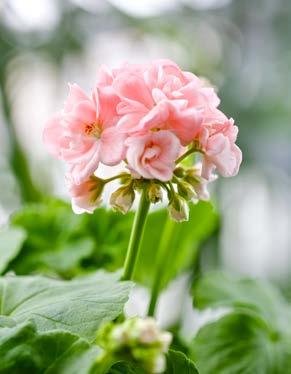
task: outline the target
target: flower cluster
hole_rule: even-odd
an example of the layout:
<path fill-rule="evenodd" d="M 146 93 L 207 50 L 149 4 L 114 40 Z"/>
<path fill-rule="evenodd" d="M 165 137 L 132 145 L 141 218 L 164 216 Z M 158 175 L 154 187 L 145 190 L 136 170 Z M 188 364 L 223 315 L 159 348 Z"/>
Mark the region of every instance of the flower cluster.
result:
<path fill-rule="evenodd" d="M 146 371 L 150 373 L 163 373 L 166 368 L 166 359 L 165 355 L 168 351 L 172 338 L 171 333 L 162 331 L 159 328 L 155 320 L 151 318 L 146 318 L 144 319 L 136 317 L 136 318 L 129 319 L 119 324 L 115 324 L 110 322 L 102 326 L 98 333 L 97 340 L 97 344 L 104 349 L 104 355 L 99 358 L 100 361 L 110 356 L 120 360 L 125 359 L 131 359 L 143 366 Z"/>
<path fill-rule="evenodd" d="M 167 191 L 170 203 L 169 209 L 175 219 L 186 218 L 181 209 L 187 200 L 208 198 L 207 185 L 212 180 L 214 171 L 225 177 L 234 176 L 238 171 L 242 158 L 241 152 L 235 143 L 238 131 L 233 120 L 226 117 L 218 108 L 220 101 L 214 89 L 205 81 L 191 73 L 182 71 L 176 64 L 168 60 L 158 60 L 148 64 L 124 64 L 119 68 L 110 70 L 102 66 L 98 72 L 97 81 L 90 96 L 86 95 L 80 87 L 75 84 L 70 85 L 69 94 L 62 111 L 49 120 L 44 131 L 44 141 L 53 155 L 65 161 L 68 165 L 68 183 L 74 209 L 78 214 L 85 211 L 91 212 L 100 204 L 103 187 L 109 181 L 94 177 L 100 163 L 111 166 L 125 162 L 128 171 L 127 176 L 121 175 L 125 184 L 120 192 L 112 196 L 112 204 L 125 213 L 130 207 L 134 198 L 134 189 L 141 183 L 134 183 L 141 180 L 146 182 L 153 202 L 161 200 L 160 186 Z M 184 158 L 194 152 L 200 153 L 201 164 L 187 171 L 177 166 Z M 154 181 L 155 186 L 149 184 Z"/>

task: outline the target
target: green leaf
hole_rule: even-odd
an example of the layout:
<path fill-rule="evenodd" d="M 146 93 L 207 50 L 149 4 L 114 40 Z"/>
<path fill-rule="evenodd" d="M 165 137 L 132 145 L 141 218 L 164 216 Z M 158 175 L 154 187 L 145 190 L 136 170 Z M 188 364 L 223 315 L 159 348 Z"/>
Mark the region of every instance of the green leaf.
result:
<path fill-rule="evenodd" d="M 199 374 L 194 364 L 184 353 L 176 351 L 170 350 L 167 355 L 167 366 L 166 370 L 163 374 Z M 147 373 L 143 368 L 136 364 L 131 362 L 119 362 L 113 365 L 108 374 L 145 374 Z"/>
<path fill-rule="evenodd" d="M 30 321 L 17 324 L 11 317 L 11 322 L 9 327 L 0 327 L 0 374 L 21 374 L 25 373 L 30 374 L 36 374 L 40 373 L 53 374 L 57 373 L 62 374 L 89 374 L 99 352 L 98 348 L 94 346 L 91 347 L 85 340 L 81 339 L 77 336 L 65 331 L 54 331 L 43 333 L 38 333 L 34 324 Z"/>
<path fill-rule="evenodd" d="M 165 372 L 165 374 L 181 374 L 179 373 L 188 374 L 199 374 L 199 373 L 193 362 L 187 357 L 184 353 L 172 350 L 170 350 L 167 356 L 167 368 Z"/>
<path fill-rule="evenodd" d="M 27 234 L 27 238 L 18 257 L 11 263 L 9 269 L 21 275 L 39 272 L 50 275 L 57 274 L 65 278 L 70 278 L 77 275 L 103 267 L 109 270 L 116 270 L 122 266 L 129 236 L 133 215 L 129 214 L 125 216 L 103 209 L 96 210 L 93 215 L 77 215 L 73 213 L 70 205 L 59 200 L 50 200 L 42 203 L 27 205 L 13 216 L 11 221 L 12 227 L 18 227 L 24 229 Z"/>
<path fill-rule="evenodd" d="M 192 348 L 192 356 L 202 374 L 211 374 L 254 373 L 263 374 L 268 373 L 272 374 L 291 373 L 291 307 L 275 287 L 266 281 L 250 279 L 242 279 L 238 277 L 220 273 L 211 273 L 201 278 L 196 284 L 194 290 L 194 304 L 200 308 L 211 307 L 229 307 L 228 314 L 216 321 L 201 328 L 193 341 Z"/>
<path fill-rule="evenodd" d="M 68 204 L 54 199 L 40 204 L 28 205 L 12 217 L 12 226 L 20 227 L 26 231 L 27 237 L 17 258 L 10 264 L 9 269 L 14 271 L 19 275 L 39 272 L 52 275 L 57 274 L 65 278 L 69 278 L 102 267 L 108 270 L 116 270 L 123 265 L 129 238 L 134 212 L 124 215 L 98 208 L 93 215 L 75 215 Z M 196 257 L 199 244 L 213 232 L 217 225 L 218 218 L 210 203 L 200 202 L 199 204 L 191 206 L 190 221 L 183 223 L 175 223 L 171 238 L 171 246 L 168 251 L 171 255 L 171 262 L 167 269 L 163 285 L 166 285 L 168 281 L 192 264 Z M 148 220 L 135 275 L 136 280 L 146 285 L 152 285 L 152 266 L 155 259 L 157 249 L 162 237 L 162 231 L 168 215 L 166 209 L 161 209 L 150 214 Z"/>
<path fill-rule="evenodd" d="M 199 245 L 208 237 L 213 233 L 218 223 L 218 216 L 209 202 L 200 202 L 190 207 L 190 217 L 189 221 L 180 223 L 173 223 L 173 228 L 170 239 L 170 245 L 168 249 L 169 257 L 169 261 L 163 281 L 162 287 L 165 287 L 167 283 L 185 269 L 191 267 L 196 258 Z M 167 211 L 164 209 L 156 211 L 149 215 L 146 226 L 139 257 L 135 273 L 135 280 L 145 284 L 151 287 L 152 281 L 152 269 L 156 259 L 157 253 L 160 243 L 163 239 L 163 231 L 168 215 Z"/>
<path fill-rule="evenodd" d="M 275 331 L 270 330 L 270 327 L 256 315 L 250 314 L 246 312 L 234 312 L 227 315 L 215 322 L 208 324 L 200 329 L 192 344 L 192 357 L 196 364 L 201 374 L 232 374 L 236 373 L 251 374 L 286 374 L 291 373 L 291 336 L 285 336 Z"/>
<path fill-rule="evenodd" d="M 108 372 L 108 374 L 148 374 L 142 367 L 132 362 L 119 362 L 114 365 L 111 368 Z"/>
<path fill-rule="evenodd" d="M 95 368 L 96 359 L 100 353 L 100 349 L 95 345 L 89 346 L 87 342 L 81 339 L 79 339 L 73 344 L 52 364 L 48 368 L 45 372 L 45 374 L 53 374 L 57 373 L 64 374 L 95 374 L 94 366 Z"/>
<path fill-rule="evenodd" d="M 193 291 L 195 307 L 202 309 L 208 307 L 235 307 L 235 308 L 251 310 L 259 315 L 271 324 L 283 329 L 290 320 L 288 312 L 289 306 L 280 293 L 273 285 L 263 280 L 247 279 L 242 279 L 237 276 L 219 272 L 214 272 L 205 275 L 200 279 L 196 283 Z"/>
<path fill-rule="evenodd" d="M 19 228 L 7 228 L 7 229 L 0 231 L 0 274 L 5 270 L 10 261 L 16 257 L 20 251 L 26 236 L 25 231 Z"/>
<path fill-rule="evenodd" d="M 29 320 L 33 320 L 37 327 L 38 331 L 47 331 L 57 329 L 65 330 L 78 335 L 90 341 L 94 340 L 97 329 L 103 322 L 115 319 L 123 310 L 124 305 L 127 300 L 131 286 L 131 282 L 119 282 L 117 279 L 119 275 L 101 272 L 99 272 L 89 278 L 82 279 L 78 279 L 71 281 L 62 281 L 41 277 L 4 277 L 0 278 L 0 315 L 13 317 L 14 321 L 21 322 Z"/>

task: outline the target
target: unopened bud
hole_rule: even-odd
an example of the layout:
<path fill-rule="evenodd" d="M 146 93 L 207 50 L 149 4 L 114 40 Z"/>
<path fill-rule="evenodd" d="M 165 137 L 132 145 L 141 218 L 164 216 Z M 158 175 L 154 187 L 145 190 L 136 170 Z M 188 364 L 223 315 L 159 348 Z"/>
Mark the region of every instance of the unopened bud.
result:
<path fill-rule="evenodd" d="M 137 318 L 128 319 L 119 324 L 115 324 L 112 322 L 108 322 L 99 329 L 97 336 L 97 344 L 104 350 L 103 355 L 105 357 L 109 355 L 116 358 L 116 360 L 128 359 L 130 357 L 137 362 L 150 374 L 159 374 L 164 372 L 166 368 L 166 353 L 167 353 L 172 340 L 172 334 L 161 330 L 158 326 L 156 321 L 152 318 L 146 318 L 144 319 L 136 317 Z"/>
<path fill-rule="evenodd" d="M 183 177 L 185 172 L 184 170 L 185 169 L 181 167 L 177 167 L 176 169 L 175 167 L 174 174 L 174 175 L 180 178 L 181 178 Z"/>
<path fill-rule="evenodd" d="M 92 213 L 101 204 L 102 200 L 102 194 L 105 184 L 103 180 L 94 176 L 92 176 L 87 180 L 79 184 L 75 183 L 70 174 L 66 174 L 66 179 L 67 185 L 71 196 L 72 210 L 77 214 L 85 213 L 83 212 Z"/>
<path fill-rule="evenodd" d="M 119 188 L 114 192 L 112 194 L 110 198 L 110 204 L 114 210 L 118 211 L 124 214 L 126 214 L 130 209 L 131 208 L 135 198 L 135 193 L 133 188 L 131 184 L 129 184 Z"/>
<path fill-rule="evenodd" d="M 196 194 L 193 188 L 190 184 L 185 181 L 181 180 L 183 181 L 179 181 L 178 186 L 178 191 L 179 195 L 183 197 L 186 201 L 190 201 L 196 198 Z"/>
<path fill-rule="evenodd" d="M 208 190 L 208 184 L 213 181 L 217 179 L 217 176 L 213 174 L 210 175 L 209 179 L 206 179 L 201 176 L 202 165 L 199 163 L 192 168 L 187 170 L 187 175 L 186 173 L 185 180 L 191 185 L 195 191 L 199 200 L 203 200 L 205 201 L 209 200 L 210 196 Z"/>
<path fill-rule="evenodd" d="M 150 201 L 150 202 L 154 204 L 159 202 L 162 201 L 163 196 L 161 186 L 158 184 L 153 182 L 152 184 L 151 182 L 148 188 L 148 197 Z"/>
<path fill-rule="evenodd" d="M 175 194 L 170 202 L 168 206 L 168 210 L 171 218 L 176 221 L 179 222 L 187 221 L 189 218 L 189 208 L 187 203 L 185 199 L 176 194 Z"/>

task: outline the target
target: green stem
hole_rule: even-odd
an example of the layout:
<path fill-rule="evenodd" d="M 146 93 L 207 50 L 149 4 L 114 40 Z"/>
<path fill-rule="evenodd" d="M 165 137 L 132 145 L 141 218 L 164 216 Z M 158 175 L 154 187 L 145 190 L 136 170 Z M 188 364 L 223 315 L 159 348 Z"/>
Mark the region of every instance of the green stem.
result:
<path fill-rule="evenodd" d="M 98 356 L 95 364 L 92 369 L 92 373 L 100 374 L 104 374 L 108 372 L 109 370 L 113 365 L 116 361 L 115 357 L 110 353 L 104 352 L 102 352 L 99 358 Z"/>
<path fill-rule="evenodd" d="M 154 316 L 157 302 L 161 287 L 164 280 L 164 271 L 167 268 L 166 259 L 169 254 L 168 252 L 171 245 L 172 234 L 175 227 L 175 221 L 174 221 L 168 217 L 164 225 L 163 233 L 162 234 L 157 253 L 157 262 L 154 275 L 153 283 L 151 291 L 151 297 L 148 312 L 148 316 Z"/>
<path fill-rule="evenodd" d="M 105 179 L 102 180 L 106 183 L 108 183 L 114 180 L 122 178 L 128 176 L 130 176 L 130 174 L 125 172 L 122 173 L 109 178 Z"/>
<path fill-rule="evenodd" d="M 142 239 L 143 234 L 147 216 L 149 210 L 150 204 L 147 195 L 147 190 L 146 185 L 142 191 L 141 197 L 140 199 L 139 206 L 136 212 L 132 228 L 129 242 L 127 252 L 124 268 L 124 272 L 121 280 L 130 280 L 132 279 L 136 262 L 138 253 Z"/>
<path fill-rule="evenodd" d="M 178 164 L 191 154 L 196 152 L 203 153 L 200 149 L 195 148 L 191 148 L 182 155 L 175 161 L 176 165 Z"/>

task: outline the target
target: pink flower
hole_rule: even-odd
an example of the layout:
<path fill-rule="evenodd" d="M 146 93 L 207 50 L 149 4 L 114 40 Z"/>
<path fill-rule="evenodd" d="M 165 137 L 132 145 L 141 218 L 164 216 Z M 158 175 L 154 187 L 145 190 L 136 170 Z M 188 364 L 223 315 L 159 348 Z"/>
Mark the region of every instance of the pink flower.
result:
<path fill-rule="evenodd" d="M 109 165 L 116 165 L 124 158 L 124 146 L 125 134 L 121 133 L 116 126 L 119 117 L 116 111 L 116 107 L 120 100 L 111 87 L 96 88 L 91 99 L 76 84 L 70 85 L 70 90 L 68 98 L 65 103 L 63 111 L 48 121 L 44 133 L 44 141 L 53 155 L 66 161 L 69 165 L 69 170 L 76 184 L 80 184 L 95 172 L 100 162 Z"/>
<path fill-rule="evenodd" d="M 193 198 L 208 199 L 207 184 L 214 179 L 212 172 L 216 171 L 224 177 L 234 176 L 238 172 L 242 159 L 242 153 L 235 143 L 238 131 L 232 119 L 228 119 L 218 108 L 220 101 L 213 87 L 206 81 L 191 73 L 181 70 L 178 65 L 169 60 L 157 60 L 147 64 L 124 64 L 115 70 L 102 66 L 98 73 L 97 82 L 90 97 L 76 84 L 70 85 L 69 95 L 62 110 L 48 121 L 44 133 L 44 140 L 50 152 L 56 157 L 64 160 L 68 164 L 69 178 L 69 188 L 72 195 L 72 204 L 76 212 L 93 211 L 99 203 L 103 185 L 100 179 L 93 177 L 100 163 L 111 166 L 116 165 L 122 161 L 126 162 L 132 178 L 154 179 L 151 183 L 166 182 L 172 179 L 176 161 L 183 147 L 188 147 L 188 151 L 179 161 L 196 150 L 202 153 L 202 168 L 186 168 L 178 178 L 184 178 L 177 189 L 177 194 L 186 198 L 181 200 L 170 198 L 170 213 L 179 220 L 187 218 L 187 212 L 184 208 L 185 201 Z M 123 187 L 111 196 L 112 205 L 123 211 L 128 210 L 134 198 L 134 190 L 132 194 L 125 194 Z M 155 202 L 160 200 L 162 196 L 158 188 L 152 188 L 151 201 Z M 134 189 L 136 185 L 129 179 L 130 186 Z"/>
<path fill-rule="evenodd" d="M 164 129 L 173 132 L 180 140 L 183 145 L 190 144 L 201 129 L 203 108 L 203 104 L 210 96 L 205 93 L 201 93 L 202 100 L 196 100 L 195 105 L 192 96 L 187 97 L 189 94 L 187 90 L 183 91 L 194 79 L 198 82 L 200 78 L 182 72 L 178 66 L 172 62 L 167 60 L 159 60 L 147 65 L 136 65 L 124 64 L 121 68 L 110 71 L 104 67 L 99 71 L 98 82 L 103 86 L 109 85 L 113 87 L 115 91 L 120 97 L 121 101 L 117 106 L 117 111 L 121 118 L 117 125 L 123 132 L 128 133 L 145 132 L 152 129 L 159 130 Z M 219 103 L 217 98 L 213 107 Z"/>
<path fill-rule="evenodd" d="M 147 179 L 157 179 L 163 181 L 167 181 L 171 179 L 175 165 L 175 161 L 179 154 L 181 147 L 179 140 L 171 131 L 162 130 L 155 132 L 150 132 L 144 135 L 139 135 L 128 138 L 126 143 L 128 147 L 127 154 L 127 160 L 130 168 L 139 175 Z"/>
<path fill-rule="evenodd" d="M 93 176 L 88 179 L 80 184 L 75 184 L 70 175 L 67 175 L 67 183 L 69 191 L 71 196 L 72 210 L 77 214 L 85 213 L 83 212 L 91 213 L 102 203 L 101 195 L 104 187 L 104 183 L 99 179 Z"/>
<path fill-rule="evenodd" d="M 204 152 L 202 173 L 202 177 L 209 179 L 212 170 L 216 168 L 219 174 L 225 177 L 235 176 L 238 172 L 242 159 L 242 153 L 238 146 L 234 143 L 237 139 L 238 129 L 234 124 L 234 120 L 230 119 L 222 123 L 215 123 L 210 126 L 212 127 L 205 127 L 201 133 L 200 137 L 201 147 Z"/>

